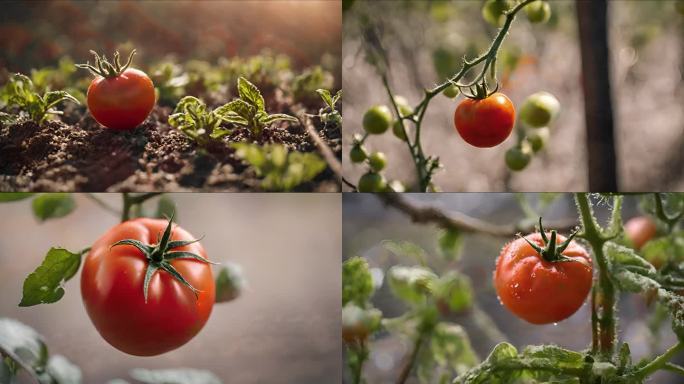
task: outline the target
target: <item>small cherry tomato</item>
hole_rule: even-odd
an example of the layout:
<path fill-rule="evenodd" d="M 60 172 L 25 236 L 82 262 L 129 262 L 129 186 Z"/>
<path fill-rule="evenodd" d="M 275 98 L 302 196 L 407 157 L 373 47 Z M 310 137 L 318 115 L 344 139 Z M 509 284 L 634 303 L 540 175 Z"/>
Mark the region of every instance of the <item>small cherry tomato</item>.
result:
<path fill-rule="evenodd" d="M 548 127 L 544 127 L 532 130 L 527 134 L 526 139 L 530 146 L 533 152 L 537 152 L 544 148 L 549 139 L 550 135 L 550 131 Z"/>
<path fill-rule="evenodd" d="M 456 86 L 452 84 L 443 90 L 442 93 L 445 97 L 453 99 L 453 98 L 457 97 L 460 92 L 457 86 Z"/>
<path fill-rule="evenodd" d="M 514 171 L 520 171 L 524 169 L 530 163 L 531 157 L 529 150 L 525 150 L 519 146 L 515 146 L 507 150 L 505 156 L 505 161 L 508 168 Z"/>
<path fill-rule="evenodd" d="M 132 130 L 145 120 L 154 107 L 155 101 L 155 93 L 154 86 L 150 78 L 143 72 L 137 69 L 129 68 L 135 50 L 133 50 L 126 64 L 122 66 L 119 61 L 118 51 L 114 56 L 114 60 L 111 64 L 105 58 L 101 58 L 95 52 L 91 51 L 96 56 L 96 65 L 77 65 L 81 68 L 89 69 L 96 77 L 91 83 L 87 92 L 87 103 L 89 111 L 96 121 L 106 127 L 116 130 Z"/>
<path fill-rule="evenodd" d="M 501 27 L 505 21 L 505 17 L 504 13 L 510 9 L 511 5 L 510 1 L 506 0 L 487 0 L 484 5 L 482 9 L 482 14 L 484 19 L 490 24 L 496 27 Z"/>
<path fill-rule="evenodd" d="M 547 92 L 538 92 L 529 96 L 523 103 L 520 109 L 520 120 L 527 125 L 534 128 L 546 127 L 556 118 L 560 111 L 560 102 L 551 94 Z"/>
<path fill-rule="evenodd" d="M 397 120 L 393 123 L 392 130 L 394 135 L 399 139 L 406 142 L 407 138 L 404 129 L 408 129 L 407 124 L 406 123 L 402 129 L 402 124 L 401 120 Z"/>
<path fill-rule="evenodd" d="M 355 144 L 350 151 L 350 160 L 354 163 L 360 163 L 364 161 L 367 157 L 367 152 L 364 146 L 363 146 L 359 144 Z"/>
<path fill-rule="evenodd" d="M 383 192 L 386 188 L 386 181 L 383 175 L 373 172 L 368 172 L 363 175 L 360 179 L 357 187 L 360 192 Z"/>
<path fill-rule="evenodd" d="M 592 260 L 586 250 L 572 239 L 573 235 L 567 239 L 553 231 L 549 234 L 534 233 L 517 239 L 504 246 L 497 260 L 494 275 L 494 285 L 502 304 L 517 316 L 533 324 L 544 324 L 557 322 L 568 318 L 582 306 L 590 290 L 592 282 Z"/>
<path fill-rule="evenodd" d="M 546 23 L 550 19 L 551 15 L 551 9 L 549 3 L 545 1 L 539 0 L 535 0 L 524 7 L 528 20 L 532 23 Z"/>
<path fill-rule="evenodd" d="M 655 237 L 657 231 L 657 227 L 654 221 L 649 216 L 639 216 L 630 219 L 625 224 L 624 229 L 627 237 L 631 242 L 635 250 L 639 250 L 649 241 Z"/>
<path fill-rule="evenodd" d="M 515 110 L 512 102 L 503 93 L 496 93 L 484 99 L 472 99 L 468 98 L 462 101 L 456 109 L 454 117 L 454 124 L 461 137 L 468 143 L 476 147 L 484 148 L 496 146 L 506 140 L 512 131 L 515 121 Z"/>
<path fill-rule="evenodd" d="M 363 127 L 366 132 L 370 134 L 382 134 L 389 128 L 392 120 L 392 116 L 390 111 L 387 106 L 382 105 L 380 106 L 373 106 L 367 110 L 363 117 Z"/>
<path fill-rule="evenodd" d="M 369 157 L 369 164 L 372 170 L 376 172 L 379 172 L 385 168 L 387 160 L 385 154 L 381 152 L 373 152 Z"/>

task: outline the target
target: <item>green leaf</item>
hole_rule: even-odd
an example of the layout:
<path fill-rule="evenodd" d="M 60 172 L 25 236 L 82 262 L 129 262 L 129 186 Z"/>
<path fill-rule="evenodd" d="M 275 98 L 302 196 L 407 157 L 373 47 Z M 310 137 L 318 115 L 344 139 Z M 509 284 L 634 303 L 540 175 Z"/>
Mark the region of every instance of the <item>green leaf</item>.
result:
<path fill-rule="evenodd" d="M 177 369 L 162 369 L 158 370 L 136 369 L 132 370 L 130 374 L 134 379 L 146 384 L 222 384 L 223 382 L 215 375 L 211 371 L 185 368 L 179 368 Z"/>
<path fill-rule="evenodd" d="M 167 219 L 173 217 L 173 222 L 178 222 L 178 216 L 176 213 L 176 207 L 175 203 L 172 198 L 167 195 L 162 195 L 159 199 L 157 204 L 157 208 L 156 212 L 155 217 L 160 218 Z"/>
<path fill-rule="evenodd" d="M 343 263 L 342 284 L 342 305 L 344 306 L 351 302 L 363 308 L 369 300 L 374 291 L 374 286 L 368 263 L 364 258 L 354 256 L 347 260 Z"/>
<path fill-rule="evenodd" d="M 224 262 L 218 267 L 219 271 L 216 278 L 216 295 L 215 302 L 219 303 L 231 301 L 239 297 L 246 284 L 246 281 L 243 274 L 241 266 L 235 263 L 229 262 Z"/>
<path fill-rule="evenodd" d="M 331 94 L 329 93 L 331 92 L 326 89 L 317 89 L 316 91 L 327 105 L 332 109 L 334 109 L 334 105 Z"/>
<path fill-rule="evenodd" d="M 23 284 L 23 295 L 19 306 L 23 307 L 46 303 L 53 303 L 61 299 L 64 294 L 63 284 L 74 276 L 80 266 L 82 254 L 69 252 L 68 250 L 61 248 L 51 248 L 40 266 L 32 273 L 28 275 Z"/>
<path fill-rule="evenodd" d="M 233 122 L 237 124 L 248 125 L 250 119 L 252 119 L 256 112 L 255 107 L 240 99 L 236 99 L 214 110 L 213 113 L 218 117 L 226 121 Z"/>
<path fill-rule="evenodd" d="M 267 115 L 262 121 L 265 125 L 270 124 L 276 121 L 283 121 L 298 122 L 300 121 L 296 118 L 292 116 L 285 114 L 274 114 L 270 115 Z"/>
<path fill-rule="evenodd" d="M 238 92 L 241 99 L 256 107 L 257 111 L 265 111 L 265 102 L 263 97 L 256 86 L 243 77 L 238 77 Z"/>
<path fill-rule="evenodd" d="M 14 193 L 0 193 L 0 203 L 5 202 L 11 202 L 25 199 L 30 197 L 34 195 L 36 193 L 21 192 L 18 192 Z"/>
<path fill-rule="evenodd" d="M 459 312 L 468 309 L 472 305 L 473 299 L 473 290 L 471 281 L 467 276 L 455 271 L 449 271 L 438 279 L 434 284 L 432 290 L 435 297 L 442 300 L 448 307 L 451 312 Z"/>
<path fill-rule="evenodd" d="M 185 96 L 179 101 L 174 110 L 174 114 L 177 113 L 185 112 L 189 107 L 198 107 L 205 104 L 201 101 L 201 100 L 193 96 Z"/>
<path fill-rule="evenodd" d="M 422 303 L 430 292 L 432 288 L 433 283 L 437 280 L 437 276 L 428 268 L 419 266 L 407 267 L 408 266 L 395 265 L 389 269 L 387 276 L 387 280 L 392 293 L 398 298 L 410 304 L 418 304 Z"/>
<path fill-rule="evenodd" d="M 38 195 L 32 202 L 33 213 L 40 222 L 50 219 L 63 217 L 75 210 L 76 204 L 72 196 L 67 193 L 47 193 Z"/>
<path fill-rule="evenodd" d="M 447 375 L 450 379 L 459 374 L 463 374 L 470 368 L 474 366 L 478 363 L 478 358 L 471 345 L 468 335 L 462 327 L 458 325 L 450 323 L 439 323 L 432 332 L 429 347 L 424 349 L 418 365 L 418 369 L 419 376 L 426 378 L 434 377 L 436 373 L 442 376 Z"/>
<path fill-rule="evenodd" d="M 462 245 L 463 241 L 460 232 L 456 229 L 451 229 L 443 230 L 440 234 L 438 240 L 438 249 L 440 254 L 445 260 L 449 261 L 453 261 L 458 259 Z"/>
<path fill-rule="evenodd" d="M 425 266 L 427 258 L 427 255 L 424 249 L 416 244 L 408 241 L 397 242 L 389 240 L 384 240 L 382 244 L 384 248 L 399 257 L 407 258 L 420 264 Z"/>
<path fill-rule="evenodd" d="M 72 363 L 62 355 L 54 355 L 49 358 L 47 366 L 47 372 L 49 376 L 59 384 L 80 384 L 82 381 L 82 374 L 80 368 Z"/>
<path fill-rule="evenodd" d="M 72 95 L 65 91 L 50 91 L 45 93 L 44 100 L 48 108 L 49 108 L 58 103 L 65 100 L 71 101 L 77 104 L 81 103 Z"/>
<path fill-rule="evenodd" d="M 48 355 L 48 351 L 41 335 L 37 333 L 34 329 L 16 320 L 8 318 L 0 318 L 0 351 L 23 366 L 33 370 L 32 374 L 38 371 L 44 371 L 47 361 Z"/>

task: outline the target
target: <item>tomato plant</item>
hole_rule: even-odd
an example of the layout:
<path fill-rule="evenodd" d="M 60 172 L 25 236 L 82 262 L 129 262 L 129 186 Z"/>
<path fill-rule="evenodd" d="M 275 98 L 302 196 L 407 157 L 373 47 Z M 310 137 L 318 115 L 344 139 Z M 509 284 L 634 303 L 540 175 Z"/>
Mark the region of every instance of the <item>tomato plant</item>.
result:
<path fill-rule="evenodd" d="M 129 354 L 143 356 L 157 355 L 177 348 L 189 341 L 201 330 L 211 314 L 215 297 L 215 287 L 210 265 L 203 247 L 195 238 L 182 228 L 160 219 L 139 218 L 121 223 L 110 229 L 94 243 L 84 261 L 81 279 L 81 289 L 84 305 L 93 323 L 105 340 L 118 349 Z"/>
<path fill-rule="evenodd" d="M 513 24 L 516 15 L 524 9 L 530 13 L 539 7 L 542 13 L 551 11 L 547 3 L 537 4 L 536 0 L 488 0 L 483 3 L 482 16 L 487 22 L 500 28 L 486 52 L 478 54 L 476 43 L 469 44 L 461 60 L 459 55 L 446 48 L 440 47 L 433 52 L 433 63 L 442 83 L 424 90 L 422 99 L 414 106 L 410 106 L 406 99 L 396 94 L 390 86 L 390 70 L 393 64 L 388 58 L 390 49 L 383 49 L 382 28 L 367 20 L 361 21 L 366 60 L 377 69 L 390 102 L 389 108 L 378 104 L 366 110 L 363 119 L 364 134 L 352 136 L 349 158 L 355 163 L 365 168 L 364 183 L 368 183 L 370 173 L 388 172 L 386 168 L 381 171 L 374 169 L 360 152 L 360 148 L 371 150 L 367 142 L 384 133 L 391 127 L 394 136 L 405 144 L 415 168 L 415 179 L 409 189 L 423 192 L 441 190 L 433 181 L 434 174 L 443 168 L 438 156 L 426 154 L 421 137 L 427 131 L 423 128 L 427 110 L 432 100 L 440 93 L 449 98 L 464 97 L 458 104 L 453 116 L 455 129 L 465 142 L 478 148 L 489 148 L 499 145 L 509 137 L 516 125 L 516 109 L 512 101 L 502 92 L 498 92 L 500 85 L 497 76 L 497 60 L 501 55 L 505 70 L 512 66 L 510 54 L 500 52 L 501 47 Z M 535 153 L 542 150 L 548 140 L 548 132 L 535 132 L 523 130 L 522 124 L 518 124 L 516 145 L 505 154 L 505 162 L 509 170 L 520 171 L 527 167 Z M 551 96 L 542 98 L 548 113 L 546 124 L 550 124 L 558 113 L 557 106 L 550 104 L 551 98 L 560 104 Z M 536 104 L 528 102 L 525 109 L 525 118 L 532 116 L 533 124 L 539 124 L 539 112 Z M 430 4 L 429 9 L 437 8 L 439 12 L 449 12 L 449 5 L 441 4 Z M 393 180 L 382 174 L 388 185 L 387 191 L 396 191 L 392 186 L 398 184 L 399 180 Z M 359 190 L 358 186 L 349 180 L 342 179 L 352 190 Z M 537 15 L 532 15 L 533 22 L 541 21 Z"/>
<path fill-rule="evenodd" d="M 493 147 L 503 142 L 512 132 L 515 121 L 515 110 L 513 104 L 508 97 L 501 93 L 495 93 L 483 99 L 474 99 L 468 98 L 460 102 L 455 111 L 454 118 L 454 124 L 456 129 L 460 135 L 468 144 L 481 148 L 486 148 Z"/>
<path fill-rule="evenodd" d="M 88 88 L 87 95 L 87 102 L 90 113 L 100 124 L 115 130 L 131 130 L 141 124 L 151 112 L 155 103 L 155 93 L 152 81 L 147 74 L 138 69 L 130 68 L 131 61 L 136 51 L 132 50 L 125 64 L 121 66 L 119 52 L 114 53 L 114 60 L 110 63 L 104 55 L 100 57 L 96 52 L 91 51 L 95 58 L 95 65 L 85 64 L 76 65 L 80 68 L 88 69 L 95 77 Z"/>
<path fill-rule="evenodd" d="M 566 194 L 549 194 L 508 196 L 443 194 L 434 197 L 435 203 L 402 194 L 345 195 L 345 218 L 349 227 L 349 249 L 356 255 L 343 262 L 343 324 L 357 324 L 344 333 L 346 376 L 352 384 L 370 380 L 400 383 L 513 383 L 524 377 L 524 382 L 624 383 L 673 382 L 672 374 L 682 374 L 677 359 L 683 350 L 684 278 L 684 193 L 628 195 L 574 194 L 575 211 L 553 219 L 557 230 L 545 230 L 540 217 L 573 200 Z M 622 205 L 636 207 L 658 225 L 659 230 L 639 251 L 624 235 L 633 224 L 622 223 Z M 377 198 L 384 204 L 374 209 L 386 207 L 397 210 L 418 225 L 433 225 L 440 229 L 434 248 L 426 244 L 427 228 L 398 227 L 396 217 L 369 210 L 366 200 Z M 492 249 L 492 243 L 503 245 L 498 257 L 483 255 L 481 249 Z M 459 206 L 472 213 L 480 212 L 479 204 L 487 209 L 486 219 L 453 209 Z M 661 254 L 662 266 L 657 269 L 647 261 L 650 254 Z M 526 334 L 545 343 L 517 348 L 512 343 L 525 345 Z M 577 340 L 590 340 L 590 347 L 567 348 L 564 344 L 578 345 Z M 391 232 L 401 240 L 383 240 L 376 246 L 371 239 L 381 239 Z M 483 279 L 482 267 L 494 272 L 492 280 Z M 523 217 L 501 223 L 514 212 L 523 212 Z M 653 348 L 637 357 L 630 350 L 647 350 L 651 342 Z M 638 337 L 620 329 L 640 328 Z M 602 226 L 596 217 L 609 217 Z M 374 316 L 382 316 L 379 322 L 368 320 Z M 586 336 L 576 333 L 586 328 Z M 551 328 L 543 324 L 559 323 Z M 571 233 L 566 238 L 559 231 Z M 388 356 L 386 361 L 374 356 Z"/>

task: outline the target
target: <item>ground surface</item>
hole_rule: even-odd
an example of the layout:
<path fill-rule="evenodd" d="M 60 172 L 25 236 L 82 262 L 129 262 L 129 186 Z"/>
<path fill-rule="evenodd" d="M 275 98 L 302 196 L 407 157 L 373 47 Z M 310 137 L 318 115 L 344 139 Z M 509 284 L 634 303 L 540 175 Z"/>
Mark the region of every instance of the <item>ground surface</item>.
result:
<path fill-rule="evenodd" d="M 250 140 L 247 129 L 237 128 L 221 142 L 206 148 L 198 148 L 196 144 L 182 133 L 166 124 L 170 108 L 157 106 L 148 119 L 133 131 L 117 132 L 101 126 L 82 108 L 68 108 L 62 122 L 52 121 L 41 127 L 30 121 L 15 125 L 0 127 L 0 191 L 181 191 L 234 191 L 259 190 L 259 179 L 253 170 L 233 153 L 227 143 Z M 266 129 L 256 143 L 279 143 L 294 151 L 317 152 L 317 147 L 300 124 L 279 122 Z M 296 190 L 323 192 L 335 191 L 339 188 L 334 173 L 328 168 L 310 182 L 300 185 Z M 338 128 L 322 127 L 319 119 L 313 118 L 319 134 L 339 158 L 341 149 L 341 133 Z M 281 103 L 277 105 L 286 113 L 294 114 L 292 110 L 303 106 L 290 107 Z"/>
<path fill-rule="evenodd" d="M 66 294 L 59 303 L 19 309 L 23 278 L 37 266 L 50 246 L 61 246 L 75 250 L 88 246 L 119 220 L 82 196 L 77 197 L 78 209 L 70 216 L 38 225 L 30 212 L 30 200 L 0 205 L 0 212 L 4 218 L 0 237 L 0 317 L 12 317 L 28 324 L 45 336 L 51 352 L 64 355 L 81 367 L 85 383 L 104 383 L 114 378 L 124 378 L 131 368 L 163 368 L 186 367 L 212 370 L 226 383 L 254 384 L 261 383 L 285 384 L 290 383 L 315 384 L 339 382 L 341 347 L 339 340 L 341 233 L 339 196 L 334 194 L 185 194 L 170 194 L 177 203 L 179 224 L 196 236 L 204 236 L 202 242 L 210 259 L 236 262 L 242 266 L 248 283 L 245 294 L 236 301 L 216 306 L 204 329 L 185 346 L 160 356 L 143 358 L 126 355 L 108 345 L 99 335 L 91 323 L 82 304 L 80 290 L 80 272 L 65 285 Z M 120 196 L 101 193 L 99 197 L 113 205 L 120 204 Z"/>

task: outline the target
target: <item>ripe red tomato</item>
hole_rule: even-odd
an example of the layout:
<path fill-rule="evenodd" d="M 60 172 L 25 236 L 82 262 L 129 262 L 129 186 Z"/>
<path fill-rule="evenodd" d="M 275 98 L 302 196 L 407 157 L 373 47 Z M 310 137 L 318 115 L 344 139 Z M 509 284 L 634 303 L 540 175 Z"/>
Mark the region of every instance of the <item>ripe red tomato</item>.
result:
<path fill-rule="evenodd" d="M 87 103 L 91 114 L 99 123 L 109 128 L 117 130 L 129 130 L 135 128 L 145 120 L 154 106 L 155 102 L 154 86 L 150 78 L 142 71 L 129 68 L 116 77 L 106 77 L 98 76 L 91 83 L 87 92 Z"/>
<path fill-rule="evenodd" d="M 634 249 L 639 250 L 656 235 L 657 229 L 655 222 L 649 216 L 639 216 L 631 219 L 626 222 L 624 228 L 626 234 L 629 240 L 633 243 Z"/>
<path fill-rule="evenodd" d="M 567 257 L 573 261 L 548 261 L 523 238 L 519 238 L 505 245 L 498 257 L 494 274 L 494 284 L 501 302 L 516 315 L 533 324 L 543 324 L 557 322 L 567 318 L 578 310 L 586 299 L 592 284 L 592 264 L 591 257 L 583 247 L 571 240 L 564 250 L 554 246 L 557 257 Z M 539 233 L 533 233 L 525 238 L 540 247 L 550 248 Z M 560 244 L 566 241 L 565 237 L 558 234 L 555 243 Z M 552 243 L 553 235 L 547 242 Z"/>
<path fill-rule="evenodd" d="M 466 142 L 476 147 L 485 148 L 496 146 L 504 141 L 511 134 L 515 120 L 515 110 L 512 103 L 508 97 L 501 93 L 496 93 L 484 99 L 471 99 L 467 98 L 460 103 L 456 109 L 454 117 L 454 123 L 457 131 Z"/>
<path fill-rule="evenodd" d="M 118 242 L 127 239 L 137 240 L 145 244 L 154 245 L 166 229 L 168 222 L 164 220 L 141 218 L 121 223 L 113 227 L 95 242 L 84 262 L 81 280 L 81 290 L 85 307 L 94 325 L 103 338 L 114 347 L 129 354 L 141 356 L 157 355 L 177 348 L 189 341 L 202 329 L 212 310 L 215 297 L 215 285 L 210 266 L 207 262 L 192 258 L 172 258 L 175 251 L 190 252 L 206 259 L 205 250 L 199 242 L 175 247 L 173 241 L 190 241 L 195 238 L 175 223 L 170 233 L 170 242 L 162 263 L 168 263 L 195 289 L 196 293 L 163 267 L 155 270 L 149 280 L 146 299 L 144 292 L 144 282 L 148 266 L 156 264 L 145 256 L 141 250 L 131 245 L 113 245 Z"/>

